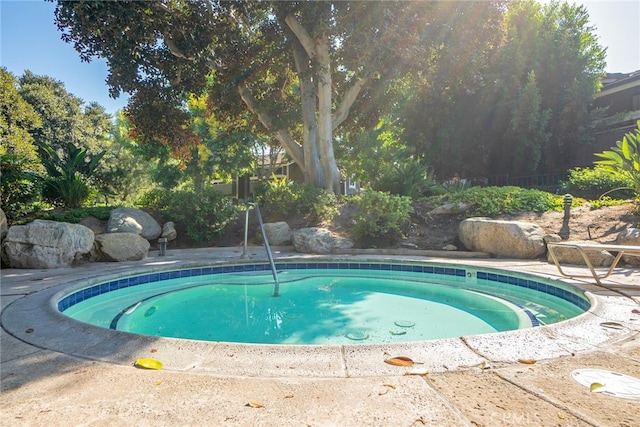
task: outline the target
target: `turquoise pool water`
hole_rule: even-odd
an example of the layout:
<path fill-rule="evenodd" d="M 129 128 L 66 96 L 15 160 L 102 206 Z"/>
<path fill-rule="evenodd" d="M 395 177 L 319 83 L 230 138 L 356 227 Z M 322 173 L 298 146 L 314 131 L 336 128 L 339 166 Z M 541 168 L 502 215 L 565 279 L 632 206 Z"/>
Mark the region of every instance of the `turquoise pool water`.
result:
<path fill-rule="evenodd" d="M 148 335 L 212 341 L 281 344 L 313 344 L 317 345 L 416 341 L 472 335 L 526 328 L 557 322 L 583 313 L 591 304 L 581 291 L 563 283 L 519 274 L 434 265 L 362 263 L 278 263 L 280 295 L 273 298 L 274 283 L 269 267 L 261 264 L 245 264 L 151 273 L 95 284 L 63 296 L 58 302 L 59 310 L 72 318 L 106 328 Z"/>

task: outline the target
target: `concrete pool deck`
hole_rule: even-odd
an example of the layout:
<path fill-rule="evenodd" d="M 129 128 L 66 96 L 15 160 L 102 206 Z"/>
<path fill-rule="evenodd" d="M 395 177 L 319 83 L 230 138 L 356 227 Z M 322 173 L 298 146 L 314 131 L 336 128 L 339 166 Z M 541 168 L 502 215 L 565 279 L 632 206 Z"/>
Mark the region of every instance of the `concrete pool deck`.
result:
<path fill-rule="evenodd" d="M 594 368 L 640 377 L 640 269 L 620 268 L 601 286 L 578 280 L 568 281 L 588 291 L 595 302 L 590 312 L 560 324 L 497 334 L 410 343 L 316 347 L 227 344 L 130 335 L 81 324 L 56 313 L 49 301 L 62 288 L 96 277 L 130 274 L 147 269 L 180 268 L 211 262 L 239 261 L 243 248 L 210 248 L 193 250 L 171 250 L 162 258 L 153 250 L 145 261 L 118 263 L 90 263 L 71 268 L 47 270 L 3 269 L 0 283 L 2 307 L 0 425 L 124 425 L 292 425 L 377 425 L 381 426 L 442 425 L 450 426 L 495 425 L 565 425 L 640 426 L 640 400 L 622 399 L 591 391 L 570 378 L 574 369 Z M 348 255 L 330 257 L 349 260 L 432 261 L 531 272 L 545 277 L 560 278 L 554 265 L 539 261 L 492 259 L 469 259 L 459 260 L 401 256 Z M 138 370 L 131 365 L 137 358 L 156 358 L 164 363 L 163 371 Z M 422 363 L 411 368 L 387 365 L 383 359 L 403 355 Z M 250 247 L 246 260 L 267 260 L 262 247 Z M 276 250 L 276 260 L 316 257 Z M 428 375 L 405 375 L 413 369 L 427 369 Z M 602 326 L 603 322 L 616 322 L 617 328 Z M 518 363 L 531 358 L 536 364 Z"/>

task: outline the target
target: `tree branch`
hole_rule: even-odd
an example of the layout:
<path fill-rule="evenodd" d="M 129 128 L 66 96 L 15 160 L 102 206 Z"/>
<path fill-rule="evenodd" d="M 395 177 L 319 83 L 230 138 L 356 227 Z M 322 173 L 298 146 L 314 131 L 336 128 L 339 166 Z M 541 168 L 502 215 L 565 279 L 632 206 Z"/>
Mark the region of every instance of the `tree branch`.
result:
<path fill-rule="evenodd" d="M 237 88 L 241 98 L 247 107 L 252 113 L 256 114 L 261 124 L 269 131 L 274 132 L 275 136 L 285 149 L 292 157 L 295 162 L 299 165 L 303 171 L 305 168 L 305 164 L 302 146 L 296 142 L 286 130 L 280 129 L 274 131 L 272 124 L 273 120 L 271 116 L 265 112 L 259 110 L 257 103 L 250 90 L 244 83 L 239 83 Z"/>
<path fill-rule="evenodd" d="M 288 14 L 285 19 L 285 21 L 288 26 L 298 39 L 309 57 L 314 58 L 316 55 L 316 50 L 315 45 L 312 39 L 306 30 L 292 14 Z"/>
<path fill-rule="evenodd" d="M 348 116 L 351 107 L 357 98 L 362 89 L 368 82 L 370 78 L 366 77 L 357 80 L 354 85 L 349 88 L 345 93 L 340 103 L 334 112 L 332 118 L 332 129 L 334 130 L 344 122 Z"/>

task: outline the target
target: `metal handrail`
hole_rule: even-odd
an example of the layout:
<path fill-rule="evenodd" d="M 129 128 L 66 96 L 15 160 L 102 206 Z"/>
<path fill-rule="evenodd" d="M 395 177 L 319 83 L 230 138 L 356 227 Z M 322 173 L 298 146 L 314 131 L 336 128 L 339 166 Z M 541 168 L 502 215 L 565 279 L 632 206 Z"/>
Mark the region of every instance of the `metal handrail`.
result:
<path fill-rule="evenodd" d="M 248 206 L 252 206 L 256 209 L 257 215 L 261 230 L 268 258 L 271 268 L 275 284 L 273 297 L 279 296 L 279 281 L 273 257 L 268 240 L 264 226 L 263 220 L 260 211 L 259 207 L 257 204 L 250 202 L 246 202 L 247 207 L 245 219 L 245 230 L 244 249 L 243 256 L 245 256 L 247 252 L 248 228 L 248 222 L 249 210 Z"/>

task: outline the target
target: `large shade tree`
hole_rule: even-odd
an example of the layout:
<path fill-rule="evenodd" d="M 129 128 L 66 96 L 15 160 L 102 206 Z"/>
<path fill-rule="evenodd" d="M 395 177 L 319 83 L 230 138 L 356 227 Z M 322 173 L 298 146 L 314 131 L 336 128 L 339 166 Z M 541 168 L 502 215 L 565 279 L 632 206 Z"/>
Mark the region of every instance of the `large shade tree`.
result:
<path fill-rule="evenodd" d="M 408 74 L 418 62 L 414 60 L 430 55 L 429 46 L 446 44 L 442 35 L 453 27 L 452 13 L 465 13 L 471 17 L 479 10 L 496 8 L 493 2 L 263 2 L 166 0 L 153 2 L 124 1 L 114 2 L 80 1 L 58 1 L 56 21 L 64 40 L 73 44 L 85 61 L 99 56 L 107 59 L 110 71 L 108 82 L 114 96 L 124 91 L 133 94 L 127 110 L 140 138 L 164 142 L 172 147 L 175 155 L 188 157 L 189 148 L 201 142 L 185 125 L 190 119 L 186 106 L 187 93 L 209 93 L 209 106 L 217 111 L 217 118 L 230 127 L 246 120 L 247 109 L 251 114 L 252 126 L 276 138 L 303 171 L 307 182 L 327 189 L 338 190 L 340 175 L 334 153 L 334 133 L 347 119 L 361 126 L 372 123 L 394 104 L 387 89 L 389 80 Z M 480 19 L 470 25 L 484 25 Z"/>

